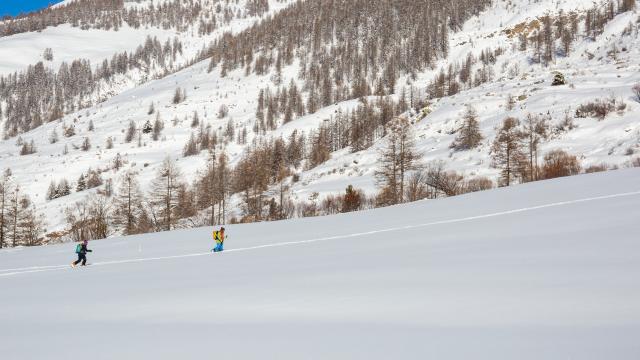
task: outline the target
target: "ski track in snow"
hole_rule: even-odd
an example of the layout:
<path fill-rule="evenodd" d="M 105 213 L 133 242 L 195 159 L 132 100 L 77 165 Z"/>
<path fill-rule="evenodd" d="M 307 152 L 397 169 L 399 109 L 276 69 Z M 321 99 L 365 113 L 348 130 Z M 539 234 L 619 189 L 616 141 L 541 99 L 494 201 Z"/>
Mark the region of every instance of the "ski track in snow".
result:
<path fill-rule="evenodd" d="M 479 215 L 453 219 L 436 221 L 427 223 L 382 229 L 369 231 L 311 239 L 296 241 L 292 241 L 225 250 L 224 253 L 248 251 L 266 248 L 287 246 L 350 238 L 396 231 L 469 221 L 513 214 L 548 208 L 623 197 L 637 196 L 640 195 L 640 191 L 629 192 L 572 200 L 552 203 Z M 211 251 L 207 252 L 178 255 L 158 257 L 131 259 L 93 263 L 89 266 L 101 266 L 152 261 L 176 259 L 211 255 Z M 5 277 L 24 274 L 42 272 L 61 270 L 71 270 L 70 265 L 59 265 L 6 269 L 0 269 L 0 277 Z"/>

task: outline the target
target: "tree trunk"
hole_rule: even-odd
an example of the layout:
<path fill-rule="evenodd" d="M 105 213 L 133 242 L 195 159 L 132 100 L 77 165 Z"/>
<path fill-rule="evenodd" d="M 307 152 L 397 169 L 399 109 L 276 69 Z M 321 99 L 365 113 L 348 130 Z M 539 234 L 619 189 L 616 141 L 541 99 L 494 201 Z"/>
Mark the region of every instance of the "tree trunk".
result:
<path fill-rule="evenodd" d="M 166 206 L 166 216 L 165 214 L 166 222 L 166 230 L 169 231 L 171 230 L 171 191 L 170 178 L 170 174 L 171 173 L 167 172 L 167 185 Z"/>
<path fill-rule="evenodd" d="M 17 228 L 18 212 L 19 206 L 18 208 L 18 203 L 19 193 L 17 188 L 16 191 L 14 203 L 13 224 L 12 243 L 12 247 L 16 247 L 17 243 Z"/>
<path fill-rule="evenodd" d="M 5 234 L 4 230 L 5 226 L 5 207 L 6 191 L 5 184 L 0 184 L 2 186 L 0 189 L 1 193 L 0 194 L 1 197 L 0 202 L 0 249 L 3 247 L 4 243 Z"/>

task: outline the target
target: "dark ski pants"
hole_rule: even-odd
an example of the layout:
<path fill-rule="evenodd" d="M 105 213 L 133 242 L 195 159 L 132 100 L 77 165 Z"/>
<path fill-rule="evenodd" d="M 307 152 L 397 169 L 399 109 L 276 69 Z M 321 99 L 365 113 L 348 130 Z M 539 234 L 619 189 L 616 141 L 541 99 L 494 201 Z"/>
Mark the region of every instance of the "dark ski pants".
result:
<path fill-rule="evenodd" d="M 80 263 L 81 261 L 83 266 L 86 265 L 86 260 L 87 262 L 86 255 L 87 254 L 79 253 L 78 256 L 78 261 L 77 259 L 74 263 L 73 262 L 74 266 Z"/>

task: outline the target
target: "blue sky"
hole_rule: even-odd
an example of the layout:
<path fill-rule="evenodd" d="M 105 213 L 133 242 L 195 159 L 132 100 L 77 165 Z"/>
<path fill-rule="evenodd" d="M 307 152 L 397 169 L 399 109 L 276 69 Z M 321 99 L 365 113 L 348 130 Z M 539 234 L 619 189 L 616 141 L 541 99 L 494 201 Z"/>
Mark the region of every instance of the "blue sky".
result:
<path fill-rule="evenodd" d="M 0 17 L 7 15 L 15 16 L 21 12 L 27 12 L 40 9 L 48 6 L 48 5 L 60 2 L 62 0 L 0 0 Z"/>

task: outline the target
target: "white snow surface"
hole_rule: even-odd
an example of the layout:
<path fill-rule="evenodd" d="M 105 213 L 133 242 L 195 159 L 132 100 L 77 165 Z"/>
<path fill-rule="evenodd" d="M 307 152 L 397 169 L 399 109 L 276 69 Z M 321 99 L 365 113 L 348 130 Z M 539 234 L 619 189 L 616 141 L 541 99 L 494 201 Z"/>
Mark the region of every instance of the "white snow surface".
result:
<path fill-rule="evenodd" d="M 70 63 L 77 59 L 89 59 L 94 67 L 105 59 L 110 60 L 113 55 L 124 51 L 133 52 L 140 45 L 144 45 L 147 36 L 156 37 L 163 43 L 167 40 L 179 35 L 174 31 L 155 28 L 135 29 L 125 25 L 117 31 L 95 29 L 85 30 L 66 24 L 53 27 L 49 27 L 38 33 L 23 33 L 0 38 L 0 74 L 5 75 L 17 71 L 26 70 L 27 66 L 42 61 L 49 67 L 57 71 L 62 62 Z M 49 62 L 43 60 L 43 53 L 46 48 L 51 48 L 54 56 L 53 61 Z"/>
<path fill-rule="evenodd" d="M 640 154 L 640 103 L 632 97 L 631 87 L 640 81 L 640 41 L 637 28 L 638 12 L 629 12 L 619 15 L 607 25 L 604 33 L 595 40 L 578 37 L 568 58 L 560 56 L 548 67 L 530 63 L 528 56 L 517 50 L 517 39 L 508 37 L 503 31 L 548 12 L 583 10 L 605 0 L 592 2 L 560 0 L 519 0 L 508 2 L 498 1 L 479 16 L 468 20 L 461 31 L 450 35 L 450 54 L 433 69 L 428 69 L 418 75 L 416 80 L 399 79 L 395 97 L 403 86 L 411 85 L 422 91 L 442 67 L 461 60 L 470 52 L 476 55 L 488 48 L 502 47 L 505 52 L 492 67 L 495 76 L 493 81 L 435 102 L 431 105 L 432 113 L 420 121 L 414 114 L 406 114 L 416 121 L 414 129 L 423 164 L 442 159 L 448 169 L 463 173 L 466 177 L 485 176 L 497 181 L 499 170 L 492 166 L 490 150 L 497 128 L 508 115 L 524 120 L 528 114 L 549 116 L 552 129 L 561 123 L 567 114 L 572 117 L 579 105 L 600 99 L 613 98 L 626 103 L 625 111 L 613 112 L 601 121 L 591 118 L 575 119 L 575 130 L 555 133 L 539 147 L 540 160 L 547 151 L 562 149 L 578 157 L 584 167 L 603 164 L 622 167 Z M 164 78 L 139 84 L 137 74 L 106 85 L 99 95 L 107 100 L 21 135 L 26 142 L 34 140 L 38 153 L 21 157 L 15 138 L 0 141 L 0 171 L 10 167 L 16 183 L 29 193 L 38 210 L 46 214 L 48 233 L 66 227 L 63 210 L 93 192 L 88 190 L 48 202 L 45 195 L 50 182 L 66 178 L 74 187 L 79 176 L 90 168 L 108 169 L 118 152 L 127 162 L 119 172 L 109 171 L 102 174 L 104 180 L 112 179 L 116 190 L 123 171 L 134 170 L 139 171 L 142 190 L 147 191 L 159 165 L 167 155 L 177 159 L 185 180 L 191 184 L 209 155 L 205 150 L 197 156 L 182 159 L 182 150 L 191 133 L 198 133 L 190 126 L 192 114 L 197 111 L 201 122 L 220 132 L 232 118 L 237 132 L 247 128 L 249 145 L 255 138 L 253 127 L 259 90 L 268 87 L 275 89 L 271 74 L 245 76 L 244 69 L 233 70 L 223 79 L 219 67 L 207 73 L 208 61 L 203 61 Z M 354 154 L 347 148 L 332 154 L 331 160 L 311 170 L 299 168 L 300 181 L 290 186 L 293 201 L 322 200 L 326 195 L 341 193 L 351 184 L 371 195 L 377 191 L 374 173 L 379 164 L 379 151 L 384 145 L 384 138 L 369 149 Z M 479 113 L 480 128 L 484 139 L 480 147 L 470 151 L 453 152 L 450 147 L 467 105 L 472 105 Z M 345 111 L 357 106 L 358 100 L 351 100 L 329 106 L 296 119 L 267 135 L 272 137 L 286 136 L 295 130 L 309 133 L 338 111 Z M 152 102 L 165 124 L 162 141 L 154 142 L 146 134 L 139 148 L 136 141 L 125 143 L 123 132 L 131 120 L 140 128 L 147 121 L 153 122 L 156 115 L 148 115 L 147 111 Z M 235 19 L 210 36 L 201 38 L 187 34 L 179 34 L 187 49 L 183 61 L 224 30 L 238 31 L 251 25 L 255 19 Z M 230 142 L 224 145 L 232 166 L 241 158 L 246 145 Z M 286 85 L 298 73 L 298 63 L 283 69 L 282 83 Z M 566 74 L 568 85 L 552 87 L 551 80 L 555 69 Z M 172 104 L 172 97 L 177 86 L 187 90 L 187 100 L 177 105 Z M 62 124 L 75 125 L 76 135 L 70 138 L 61 137 Z M 270 7 L 271 14 L 293 3 L 271 0 Z M 88 153 L 75 148 L 88 136 L 93 147 Z M 513 110 L 506 110 L 505 103 L 509 94 L 519 99 Z M 229 116 L 218 120 L 216 113 L 221 105 L 229 106 Z M 229 215 L 242 216 L 240 205 L 232 200 Z M 48 138 L 55 129 L 60 137 L 59 143 L 50 144 Z M 114 149 L 105 149 L 107 137 L 114 138 Z M 637 24 L 631 34 L 622 35 L 628 24 Z M 95 132 L 88 132 L 89 121 L 95 124 Z M 607 54 L 615 47 L 619 51 L 614 55 Z M 54 61 L 62 55 L 54 51 Z M 27 34 L 35 39 L 42 34 Z M 71 47 L 73 53 L 83 48 Z M 62 154 L 66 145 L 69 154 Z M 57 30 L 49 28 L 43 34 Z"/>
<path fill-rule="evenodd" d="M 211 254 L 210 227 L 90 242 L 89 267 L 72 269 L 68 264 L 74 257 L 74 244 L 0 250 L 0 334 L 4 359 L 64 359 L 80 355 L 93 359 L 470 359 L 637 359 L 640 355 L 640 245 L 637 234 L 640 211 L 640 169 L 630 169 L 534 183 L 461 196 L 335 216 L 227 227 L 226 252 Z"/>

